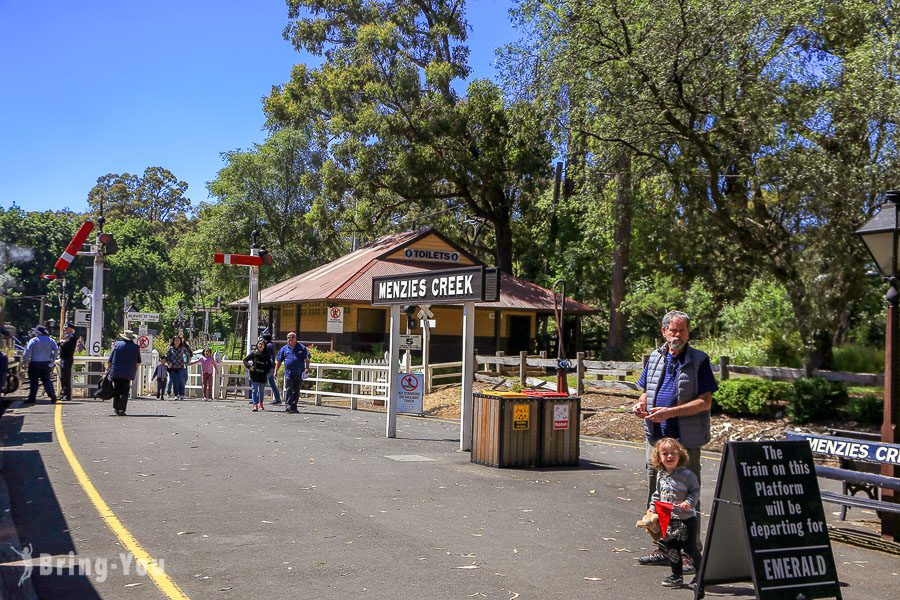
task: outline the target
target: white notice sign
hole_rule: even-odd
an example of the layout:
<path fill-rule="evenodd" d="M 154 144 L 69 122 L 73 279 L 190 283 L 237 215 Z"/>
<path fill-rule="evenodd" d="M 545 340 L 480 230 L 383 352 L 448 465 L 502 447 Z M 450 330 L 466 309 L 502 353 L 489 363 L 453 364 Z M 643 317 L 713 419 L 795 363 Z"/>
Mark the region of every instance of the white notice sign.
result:
<path fill-rule="evenodd" d="M 422 346 L 422 336 L 418 335 L 401 335 L 399 338 L 399 343 L 398 345 L 401 350 L 421 350 Z"/>
<path fill-rule="evenodd" d="M 423 401 L 424 375 L 417 373 L 399 373 L 398 378 L 399 384 L 397 388 L 397 397 L 395 398 L 398 413 L 423 415 Z"/>
<path fill-rule="evenodd" d="M 90 326 L 91 314 L 90 310 L 75 309 L 74 314 L 74 324 L 77 326 Z"/>
<path fill-rule="evenodd" d="M 140 350 L 142 362 L 146 362 L 151 359 L 153 348 L 153 338 L 148 335 L 140 335 L 136 337 L 135 342 L 138 346 Z"/>
<path fill-rule="evenodd" d="M 555 404 L 553 407 L 553 426 L 554 430 L 565 430 L 569 428 L 569 417 L 570 413 L 569 408 L 569 404 Z"/>
<path fill-rule="evenodd" d="M 127 312 L 126 319 L 130 322 L 160 322 L 160 313 L 140 312 Z"/>
<path fill-rule="evenodd" d="M 329 307 L 327 315 L 327 333 L 337 333 L 339 334 L 344 332 L 344 307 Z"/>

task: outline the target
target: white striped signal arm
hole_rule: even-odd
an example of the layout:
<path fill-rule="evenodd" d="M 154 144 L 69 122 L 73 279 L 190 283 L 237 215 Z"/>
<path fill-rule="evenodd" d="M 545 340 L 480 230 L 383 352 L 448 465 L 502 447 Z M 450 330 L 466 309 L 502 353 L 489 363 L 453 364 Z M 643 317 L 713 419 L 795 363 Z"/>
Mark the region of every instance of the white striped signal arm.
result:
<path fill-rule="evenodd" d="M 94 225 L 91 221 L 85 221 L 79 228 L 75 235 L 55 264 L 55 268 L 59 271 L 66 271 L 71 263 L 77 255 L 83 244 L 93 229 Z"/>

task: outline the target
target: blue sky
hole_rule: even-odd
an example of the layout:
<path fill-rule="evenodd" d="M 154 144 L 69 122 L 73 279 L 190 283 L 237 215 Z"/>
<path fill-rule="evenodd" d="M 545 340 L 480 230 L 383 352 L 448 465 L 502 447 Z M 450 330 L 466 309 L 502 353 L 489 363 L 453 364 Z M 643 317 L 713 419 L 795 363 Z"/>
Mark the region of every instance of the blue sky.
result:
<path fill-rule="evenodd" d="M 26 210 L 87 209 L 86 195 L 98 178 L 108 173 L 142 173 L 148 166 L 163 166 L 189 184 L 188 195 L 195 204 L 207 198 L 206 185 L 223 165 L 219 153 L 264 141 L 261 100 L 273 86 L 287 81 L 292 65 L 310 59 L 294 51 L 280 35 L 288 19 L 284 0 L 157 0 L 153 2 L 98 0 L 29 2 L 24 0 L 0 0 L 0 207 L 8 208 L 14 203 Z M 495 48 L 516 39 L 507 14 L 513 0 L 470 0 L 467 14 L 471 29 L 469 43 L 474 77 L 492 77 Z"/>

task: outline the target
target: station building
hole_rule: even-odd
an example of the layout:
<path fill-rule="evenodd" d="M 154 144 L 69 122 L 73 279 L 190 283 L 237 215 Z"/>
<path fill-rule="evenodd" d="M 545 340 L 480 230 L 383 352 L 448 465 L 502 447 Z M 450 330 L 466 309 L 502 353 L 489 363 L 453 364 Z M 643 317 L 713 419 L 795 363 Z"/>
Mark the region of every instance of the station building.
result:
<path fill-rule="evenodd" d="M 343 352 L 370 351 L 379 344 L 386 350 L 389 327 L 389 312 L 386 307 L 372 305 L 372 279 L 377 277 L 482 265 L 483 264 L 431 227 L 384 236 L 336 260 L 261 290 L 259 303 L 261 322 L 267 323 L 277 340 L 285 340 L 287 332 L 296 331 L 302 343 Z M 475 336 L 476 353 L 492 354 L 498 351 L 514 354 L 524 351 L 531 353 L 538 351 L 538 339 L 554 313 L 554 294 L 551 290 L 501 272 L 499 302 L 476 303 Z M 458 360 L 462 341 L 462 306 L 435 306 L 430 308 L 433 315 L 429 349 L 433 361 Z M 594 307 L 566 298 L 566 351 L 571 355 L 581 348 L 581 317 L 597 312 Z M 343 308 L 342 333 L 328 333 L 328 310 L 333 307 Z M 247 308 L 246 297 L 231 306 Z M 417 326 L 410 334 L 422 334 L 421 326 Z M 400 333 L 407 333 L 403 322 Z"/>

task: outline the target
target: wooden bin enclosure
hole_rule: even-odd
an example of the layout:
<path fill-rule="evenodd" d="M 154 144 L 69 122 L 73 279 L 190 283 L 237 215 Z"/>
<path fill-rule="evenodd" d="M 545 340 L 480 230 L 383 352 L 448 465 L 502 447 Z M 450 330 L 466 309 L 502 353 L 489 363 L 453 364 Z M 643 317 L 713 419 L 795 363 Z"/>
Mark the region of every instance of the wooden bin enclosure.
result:
<path fill-rule="evenodd" d="M 553 397 L 548 395 L 542 398 L 540 466 L 578 466 L 579 462 L 580 442 L 580 407 L 581 399 L 577 397 Z"/>
<path fill-rule="evenodd" d="M 539 458 L 540 415 L 541 399 L 511 392 L 489 392 L 484 394 L 478 393 L 473 394 L 473 439 L 471 455 L 471 462 L 496 467 L 518 467 L 537 466 Z"/>

